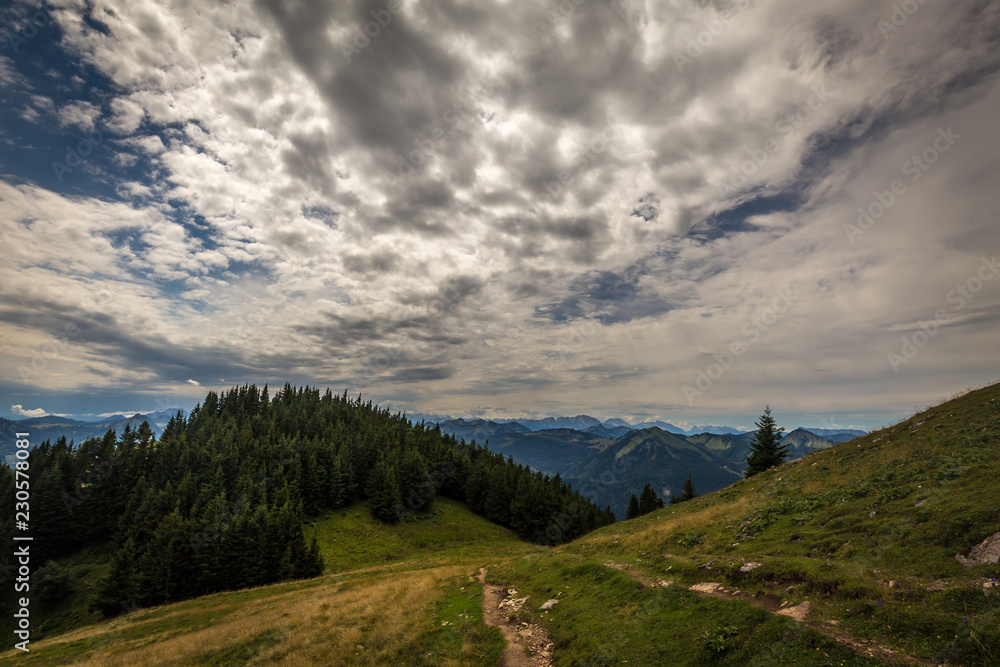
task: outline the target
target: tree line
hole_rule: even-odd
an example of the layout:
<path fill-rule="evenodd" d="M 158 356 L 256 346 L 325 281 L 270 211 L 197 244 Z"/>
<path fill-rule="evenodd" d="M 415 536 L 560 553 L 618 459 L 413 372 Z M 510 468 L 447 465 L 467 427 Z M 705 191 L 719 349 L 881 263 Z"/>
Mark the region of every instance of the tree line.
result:
<path fill-rule="evenodd" d="M 442 496 L 465 503 L 476 513 L 515 531 L 523 539 L 549 543 L 565 542 L 615 520 L 610 508 L 600 509 L 557 477 L 542 475 L 482 447 L 441 433 L 439 427 L 410 423 L 404 416 L 347 396 L 286 385 L 271 398 L 267 387 L 248 385 L 218 394 L 211 392 L 188 416 L 174 415 L 157 441 L 147 424 L 74 445 L 63 438 L 37 446 L 29 454 L 34 567 L 91 544 L 106 544 L 111 551 L 109 573 L 98 585 L 93 605 L 109 616 L 131 608 L 170 602 L 219 591 L 260 585 L 322 574 L 323 564 L 316 538 L 308 539 L 303 525 L 308 518 L 366 499 L 376 520 L 395 524 L 427 511 L 435 497 Z M 13 507 L 14 477 L 10 466 L 0 465 L 0 496 Z M 4 520 L 5 544 L 12 544 L 13 521 Z"/>

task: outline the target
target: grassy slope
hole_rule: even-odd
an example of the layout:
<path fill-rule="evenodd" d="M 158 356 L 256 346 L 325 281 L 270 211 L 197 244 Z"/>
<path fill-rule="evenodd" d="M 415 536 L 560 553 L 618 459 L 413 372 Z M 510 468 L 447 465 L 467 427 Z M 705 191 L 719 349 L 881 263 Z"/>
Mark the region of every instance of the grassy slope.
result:
<path fill-rule="evenodd" d="M 436 498 L 432 513 L 392 528 L 374 522 L 363 504 L 329 515 L 313 523 L 327 566 L 327 575 L 315 579 L 211 596 L 133 613 L 33 643 L 30 655 L 8 652 L 0 655 L 0 663 L 67 664 L 87 657 L 95 665 L 179 664 L 242 665 L 257 662 L 322 665 L 335 655 L 337 664 L 495 665 L 504 641 L 497 630 L 484 627 L 481 618 L 481 588 L 471 576 L 485 560 L 513 558 L 542 550 L 519 541 L 509 530 L 493 525 L 454 502 Z M 66 628 L 98 620 L 85 611 L 86 597 L 82 593 L 61 604 L 58 615 L 46 621 L 49 627 L 60 621 Z M 95 555 L 83 553 L 64 563 L 78 573 L 95 566 Z"/>
<path fill-rule="evenodd" d="M 719 581 L 746 591 L 776 594 L 795 604 L 808 598 L 816 607 L 815 617 L 837 621 L 840 629 L 931 661 L 947 660 L 960 664 L 1000 665 L 1000 595 L 985 596 L 981 586 L 984 579 L 1000 578 L 1000 565 L 982 565 L 967 570 L 953 558 L 1000 530 L 1000 385 L 993 385 L 929 409 L 897 425 L 811 455 L 686 504 L 670 507 L 642 518 L 601 529 L 567 546 L 560 557 L 573 568 L 606 558 L 633 565 L 654 577 L 684 582 Z M 593 631 L 575 633 L 554 619 L 554 633 L 564 633 L 566 643 L 587 642 Z M 744 661 L 767 644 L 746 637 L 744 628 L 735 643 L 746 642 Z M 615 655 L 620 659 L 641 659 L 637 647 Z M 738 570 L 747 560 L 764 564 L 749 574 Z M 531 578 L 515 567 L 509 576 L 530 585 Z M 711 622 L 691 626 L 691 631 L 711 630 Z M 645 629 L 647 639 L 658 632 L 652 625 Z M 711 570 L 697 567 L 714 560 Z"/>
<path fill-rule="evenodd" d="M 794 605 L 808 598 L 815 606 L 812 619 L 838 622 L 837 629 L 935 663 L 1000 665 L 999 594 L 984 596 L 980 582 L 1000 575 L 1000 565 L 964 568 L 953 558 L 1000 529 L 1000 389 L 999 385 L 970 393 L 858 440 L 844 443 L 695 500 L 600 530 L 554 551 L 530 547 L 451 502 L 436 501 L 437 515 L 393 529 L 375 525 L 360 506 L 316 522 L 330 573 L 319 579 L 209 597 L 137 613 L 42 642 L 34 647 L 30 660 L 63 665 L 71 656 L 92 655 L 99 664 L 231 664 L 335 662 L 349 664 L 495 664 L 500 636 L 480 623 L 477 586 L 469 577 L 479 565 L 490 564 L 490 579 L 511 584 L 530 598 L 523 614 L 547 626 L 556 645 L 556 665 L 655 664 L 688 665 L 887 665 L 856 653 L 809 628 L 741 602 L 700 598 L 680 587 L 640 589 L 630 577 L 602 564 L 609 559 L 681 585 L 714 580 L 742 590 L 778 596 Z M 552 597 L 562 601 L 551 612 L 538 613 L 538 604 Z M 748 574 L 738 570 L 747 560 L 763 564 Z"/>
<path fill-rule="evenodd" d="M 341 512 L 334 512 L 320 520 L 311 523 L 306 529 L 307 539 L 315 534 L 319 541 L 328 574 L 402 561 L 409 564 L 441 559 L 488 558 L 494 555 L 518 555 L 535 550 L 532 546 L 519 542 L 512 532 L 472 514 L 460 503 L 437 497 L 429 514 L 391 527 L 372 521 L 366 504 L 360 503 Z"/>

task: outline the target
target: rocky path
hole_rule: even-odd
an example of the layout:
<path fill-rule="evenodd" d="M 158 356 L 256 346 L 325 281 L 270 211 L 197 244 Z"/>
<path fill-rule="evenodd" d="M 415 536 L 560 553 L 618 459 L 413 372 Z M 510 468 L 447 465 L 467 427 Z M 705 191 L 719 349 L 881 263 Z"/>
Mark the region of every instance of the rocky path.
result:
<path fill-rule="evenodd" d="M 832 625 L 835 621 L 829 622 L 806 620 L 813 606 L 807 601 L 794 607 L 783 605 L 781 599 L 775 595 L 754 596 L 737 590 L 729 589 L 717 582 L 704 582 L 688 587 L 692 591 L 703 596 L 726 600 L 742 600 L 774 614 L 787 616 L 862 654 L 899 663 L 917 665 L 924 667 L 936 667 L 936 663 L 929 662 L 888 648 L 867 640 L 859 639 L 837 629 Z M 639 582 L 644 588 L 665 587 L 674 585 L 673 580 L 659 580 L 633 569 L 629 566 L 607 561 L 604 565 L 621 571 Z"/>
<path fill-rule="evenodd" d="M 497 667 L 549 667 L 553 665 L 552 656 L 552 644 L 545 629 L 541 626 L 518 621 L 517 613 L 528 598 L 517 598 L 517 591 L 496 585 L 486 583 L 486 568 L 480 568 L 477 579 L 483 586 L 483 603 L 484 621 L 489 626 L 499 628 L 507 643 Z"/>

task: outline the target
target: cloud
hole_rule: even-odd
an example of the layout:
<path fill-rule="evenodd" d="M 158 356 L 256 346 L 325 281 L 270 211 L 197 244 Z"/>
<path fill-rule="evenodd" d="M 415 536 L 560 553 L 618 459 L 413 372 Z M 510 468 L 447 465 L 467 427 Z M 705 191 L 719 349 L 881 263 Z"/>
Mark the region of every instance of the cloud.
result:
<path fill-rule="evenodd" d="M 75 101 L 64 106 L 58 110 L 57 114 L 61 125 L 85 131 L 92 131 L 95 127 L 95 120 L 100 116 L 101 112 L 100 108 L 90 102 L 84 101 Z"/>
<path fill-rule="evenodd" d="M 186 382 L 194 386 L 201 386 L 201 383 L 195 380 L 191 379 L 187 379 Z"/>
<path fill-rule="evenodd" d="M 16 404 L 11 406 L 10 410 L 12 415 L 19 417 L 32 418 L 48 416 L 48 412 L 41 408 L 31 409 L 24 409 L 22 405 Z"/>
<path fill-rule="evenodd" d="M 28 81 L 16 68 L 12 59 L 8 56 L 0 56 L 0 87 L 24 87 L 28 85 Z"/>
<path fill-rule="evenodd" d="M 980 380 L 1000 282 L 987 285 L 898 376 L 884 361 L 903 336 L 934 312 L 998 237 L 988 221 L 999 207 L 988 178 L 998 165 L 990 105 L 997 102 L 997 4 L 925 5 L 886 40 L 878 25 L 892 14 L 891 2 L 762 0 L 754 3 L 587 2 L 558 5 L 409 3 L 372 37 L 358 38 L 385 4 L 373 1 L 191 3 L 111 0 L 84 10 L 76 0 L 52 2 L 64 47 L 102 82 L 88 91 L 40 89 L 21 115 L 42 129 L 48 117 L 76 130 L 107 126 L 109 195 L 50 190 L 27 179 L 0 183 L 0 227 L 9 261 L 0 274 L 7 288 L 0 363 L 13 377 L 39 353 L 48 365 L 33 381 L 52 391 L 167 387 L 209 370 L 215 377 L 353 385 L 414 409 L 459 410 L 473 393 L 512 410 L 651 411 L 650 417 L 755 409 L 763 393 L 799 410 L 896 410 Z M 778 290 L 793 285 L 804 295 L 691 407 L 679 391 L 742 334 Z M 852 244 L 843 228 L 903 174 L 904 164 L 948 125 L 964 136 Z M 2 81 L 20 81 L 19 62 L 0 60 Z M 63 345 L 50 348 L 70 322 L 79 328 Z M 106 290 L 113 305 L 87 299 Z"/>

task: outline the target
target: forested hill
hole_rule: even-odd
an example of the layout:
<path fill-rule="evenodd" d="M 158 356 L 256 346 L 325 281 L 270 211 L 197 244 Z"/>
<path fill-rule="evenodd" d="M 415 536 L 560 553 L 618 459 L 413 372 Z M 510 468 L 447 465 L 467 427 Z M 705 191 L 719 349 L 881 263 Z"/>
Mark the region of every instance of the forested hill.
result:
<path fill-rule="evenodd" d="M 471 445 L 357 399 L 287 385 L 272 398 L 266 387 L 244 386 L 219 395 L 211 391 L 189 416 L 175 415 L 157 442 L 148 426 L 90 439 L 73 448 L 63 439 L 36 447 L 30 454 L 34 567 L 92 544 L 109 544 L 112 566 L 94 602 L 108 616 L 132 607 L 164 603 L 227 589 L 243 588 L 322 573 L 323 565 L 314 539 L 309 545 L 303 530 L 303 519 L 366 498 L 376 519 L 393 524 L 425 510 L 438 494 L 466 503 L 472 510 L 530 540 L 551 543 L 567 541 L 615 520 L 612 514 L 577 494 L 564 481 L 537 473 L 476 445 Z M 0 495 L 13 507 L 15 479 L 9 466 L 1 465 Z M 4 545 L 10 545 L 14 521 L 6 517 Z"/>

